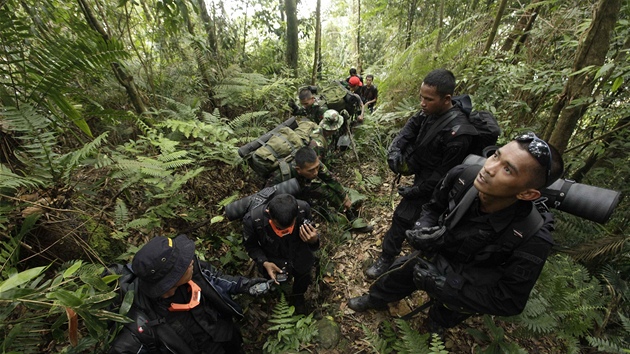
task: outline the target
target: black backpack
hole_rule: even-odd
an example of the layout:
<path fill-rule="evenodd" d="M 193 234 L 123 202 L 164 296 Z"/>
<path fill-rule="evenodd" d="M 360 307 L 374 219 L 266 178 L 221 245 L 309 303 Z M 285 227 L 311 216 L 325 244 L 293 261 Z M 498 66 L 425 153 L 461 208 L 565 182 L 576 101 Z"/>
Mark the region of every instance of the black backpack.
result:
<path fill-rule="evenodd" d="M 488 111 L 474 111 L 472 108 L 472 103 L 469 95 L 460 95 L 452 98 L 456 105 L 460 107 L 467 116 L 469 121 L 477 131 L 477 135 L 474 136 L 473 141 L 470 148 L 469 153 L 483 156 L 483 150 L 487 147 L 494 146 L 501 134 L 501 130 L 499 126 L 498 122 L 492 113 Z"/>

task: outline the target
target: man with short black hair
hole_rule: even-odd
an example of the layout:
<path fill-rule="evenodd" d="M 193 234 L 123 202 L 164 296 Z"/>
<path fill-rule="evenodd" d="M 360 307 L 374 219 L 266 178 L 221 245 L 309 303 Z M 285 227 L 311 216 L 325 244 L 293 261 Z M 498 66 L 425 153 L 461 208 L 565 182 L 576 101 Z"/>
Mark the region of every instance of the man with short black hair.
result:
<path fill-rule="evenodd" d="M 292 114 L 298 116 L 304 116 L 315 123 L 319 124 L 323 118 L 324 113 L 328 110 L 328 108 L 325 102 L 318 99 L 308 86 L 300 90 L 298 97 L 300 101 L 301 107 L 297 107 L 293 101 L 290 101 L 290 105 L 293 109 Z"/>
<path fill-rule="evenodd" d="M 360 91 L 360 95 L 364 103 L 364 105 L 368 107 L 370 113 L 373 113 L 373 110 L 378 98 L 378 90 L 377 85 L 373 84 L 374 76 L 370 74 L 366 76 L 365 84 L 362 87 Z"/>
<path fill-rule="evenodd" d="M 349 75 L 345 80 L 346 83 L 349 83 L 350 79 L 354 77 L 356 77 L 361 83 L 361 84 L 363 83 L 363 79 L 358 73 L 356 68 L 350 68 L 349 71 Z"/>
<path fill-rule="evenodd" d="M 130 267 L 121 265 L 114 271 L 125 275 L 120 278 L 120 288 L 126 293 L 134 291 L 133 303 L 127 315 L 134 321 L 125 325 L 113 342 L 109 350 L 110 354 L 152 353 L 165 352 L 182 354 L 205 353 L 243 353 L 240 331 L 233 322 L 232 317 L 242 318 L 243 315 L 239 305 L 232 301 L 230 295 L 247 293 L 251 287 L 267 280 L 260 278 L 251 279 L 225 275 L 208 263 L 200 260 L 195 255 L 195 243 L 184 235 L 180 235 L 174 238 L 159 236 L 152 239 L 137 252 Z"/>
<path fill-rule="evenodd" d="M 411 229 L 422 211 L 422 205 L 429 201 L 433 190 L 441 178 L 453 167 L 461 163 L 468 154 L 473 137 L 477 132 L 459 106 L 453 104 L 452 98 L 455 86 L 455 77 L 452 72 L 444 69 L 436 69 L 426 75 L 420 89 L 421 111 L 412 116 L 390 145 L 388 156 L 388 164 L 395 173 L 414 174 L 414 180 L 412 186 L 398 186 L 398 193 L 403 197 L 394 212 L 390 229 L 385 234 L 382 245 L 382 253 L 374 263 L 366 272 L 368 278 L 375 279 L 386 271 L 400 253 L 405 239 L 405 231 Z"/>
<path fill-rule="evenodd" d="M 370 309 L 386 309 L 388 303 L 400 300 L 416 290 L 424 290 L 432 300 L 426 325 L 428 331 L 440 333 L 445 328 L 453 327 L 472 315 L 481 314 L 512 316 L 522 312 L 553 245 L 551 234 L 553 227 L 553 215 L 546 210 L 540 211 L 533 202 L 542 196 L 540 190 L 550 185 L 562 175 L 565 166 L 559 152 L 532 132 L 520 136 L 508 144 L 500 148 L 480 166 L 459 165 L 449 171 L 435 190 L 430 203 L 424 205 L 422 213 L 413 230 L 406 231 L 407 240 L 418 251 L 409 256 L 399 258 L 390 269 L 373 283 L 367 295 L 350 299 L 347 306 L 358 312 Z"/>
<path fill-rule="evenodd" d="M 331 173 L 321 161 L 315 150 L 308 146 L 300 148 L 296 153 L 294 160 L 295 163 L 291 169 L 291 175 L 285 178 L 296 178 L 300 186 L 300 193 L 295 197 L 306 201 L 322 215 L 331 220 L 329 208 L 332 208 L 336 212 L 344 212 L 349 221 L 354 221 L 357 217 L 356 212 L 352 208 L 352 203 L 347 193 L 342 185 L 335 179 Z M 283 177 L 280 172 L 276 172 L 268 181 L 267 186 L 271 186 L 283 182 Z M 370 225 L 358 226 L 351 230 L 355 232 L 370 232 L 374 228 Z"/>
<path fill-rule="evenodd" d="M 266 277 L 277 282 L 277 274 L 285 274 L 294 279 L 291 295 L 289 299 L 299 313 L 306 313 L 304 294 L 311 283 L 311 269 L 315 264 L 314 252 L 319 249 L 319 232 L 311 222 L 311 210 L 308 203 L 297 199 L 289 194 L 281 194 L 273 197 L 268 203 L 259 206 L 248 212 L 243 219 L 243 226 L 244 246 L 249 255 L 255 262 L 260 273 Z"/>

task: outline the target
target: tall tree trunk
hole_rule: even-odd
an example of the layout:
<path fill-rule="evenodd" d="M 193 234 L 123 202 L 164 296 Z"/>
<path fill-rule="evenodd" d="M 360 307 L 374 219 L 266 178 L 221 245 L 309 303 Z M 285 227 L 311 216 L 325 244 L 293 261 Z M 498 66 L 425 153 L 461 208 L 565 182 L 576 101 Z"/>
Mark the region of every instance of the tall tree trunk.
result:
<path fill-rule="evenodd" d="M 595 72 L 591 70 L 587 70 L 576 75 L 570 75 L 560 97 L 552 109 L 552 114 L 559 114 L 551 117 L 551 123 L 545 133 L 545 138 L 551 130 L 549 142 L 562 152 L 566 149 L 570 138 L 579 120 L 589 106 L 591 100 L 576 104 L 569 104 L 575 99 L 590 99 L 595 83 L 593 76 Z M 603 65 L 609 48 L 609 43 L 621 6 L 621 0 L 600 0 L 595 11 L 591 24 L 577 50 L 573 68 L 574 74 L 590 66 L 598 67 Z"/>
<path fill-rule="evenodd" d="M 247 31 L 248 28 L 247 23 L 248 25 L 247 13 L 249 5 L 249 0 L 245 0 L 245 11 L 243 25 L 243 36 L 242 51 L 241 60 L 245 60 L 246 54 Z"/>
<path fill-rule="evenodd" d="M 439 17 L 438 28 L 438 33 L 436 41 L 435 52 L 436 54 L 439 53 L 441 44 L 441 40 L 443 25 L 444 5 L 444 4 L 446 0 L 441 0 L 440 3 Z M 435 59 L 437 58 L 437 54 L 434 58 Z"/>
<path fill-rule="evenodd" d="M 146 107 L 142 98 L 142 96 L 136 86 L 133 78 L 120 63 L 112 63 L 111 65 L 115 76 L 118 82 L 124 87 L 131 102 L 137 114 L 141 115 L 146 112 Z M 91 28 L 100 34 L 104 41 L 109 41 L 109 35 L 94 15 L 86 0 L 78 0 L 78 3 L 82 10 L 88 24 Z"/>
<path fill-rule="evenodd" d="M 501 52 L 508 52 L 512 50 L 514 43 L 526 33 L 528 25 L 530 24 L 532 17 L 536 17 L 538 7 L 532 9 L 530 8 L 525 10 L 519 18 L 513 29 L 506 39 L 504 43 L 501 48 Z M 533 0 L 530 6 L 538 2 L 540 0 Z"/>
<path fill-rule="evenodd" d="M 202 46 L 196 41 L 194 39 L 195 36 L 194 25 L 191 18 L 187 13 L 183 15 L 185 21 L 187 30 L 190 35 L 192 39 L 192 45 L 194 48 L 194 55 L 198 66 L 199 72 L 205 87 L 204 88 L 209 99 L 212 101 L 213 96 L 211 80 L 209 75 L 210 69 L 209 71 L 208 65 L 211 60 L 206 56 L 206 52 Z"/>
<path fill-rule="evenodd" d="M 406 27 L 406 32 L 405 49 L 409 47 L 411 45 L 412 37 L 412 33 L 413 25 L 415 17 L 417 4 L 417 0 L 408 0 L 408 9 Z"/>
<path fill-rule="evenodd" d="M 200 17 L 204 26 L 206 32 L 207 38 L 208 47 L 209 47 L 213 55 L 217 56 L 218 54 L 217 48 L 218 50 L 216 35 L 216 30 L 214 22 L 211 18 L 207 8 L 205 0 L 198 0 L 199 9 Z"/>
<path fill-rule="evenodd" d="M 357 62 L 357 66 L 358 74 L 362 72 L 361 48 L 360 42 L 361 30 L 361 0 L 357 0 L 357 23 L 356 44 Z"/>
<path fill-rule="evenodd" d="M 287 32 L 286 39 L 287 37 L 286 52 L 286 61 L 289 68 L 293 69 L 294 77 L 297 77 L 298 59 L 298 32 L 297 9 L 297 0 L 285 0 L 285 10 L 287 18 Z"/>
<path fill-rule="evenodd" d="M 531 15 L 527 24 L 524 31 L 519 38 L 514 49 L 513 55 L 518 55 L 520 52 L 526 41 L 529 34 L 533 27 L 533 25 L 538 15 L 538 12 L 539 6 L 532 15 Z"/>
<path fill-rule="evenodd" d="M 495 37 L 498 30 L 499 25 L 507 3 L 507 0 L 501 0 L 492 28 L 484 48 L 483 54 L 486 55 L 489 51 L 491 47 Z"/>
<path fill-rule="evenodd" d="M 321 49 L 321 0 L 317 0 L 316 9 L 316 28 L 315 33 L 314 52 L 314 56 L 312 72 L 311 79 L 311 85 L 315 85 L 317 76 L 318 70 L 321 66 L 319 64 Z"/>

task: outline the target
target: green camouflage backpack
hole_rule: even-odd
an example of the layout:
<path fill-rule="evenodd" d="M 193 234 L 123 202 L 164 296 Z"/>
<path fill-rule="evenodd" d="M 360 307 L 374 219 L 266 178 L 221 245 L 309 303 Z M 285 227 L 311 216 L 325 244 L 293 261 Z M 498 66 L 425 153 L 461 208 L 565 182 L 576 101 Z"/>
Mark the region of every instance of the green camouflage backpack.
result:
<path fill-rule="evenodd" d="M 297 125 L 293 130 L 291 126 L 280 126 L 270 132 L 270 137 L 257 148 L 244 154 L 239 149 L 239 153 L 252 169 L 262 177 L 267 179 L 275 170 L 280 169 L 283 175 L 287 174 L 290 175 L 290 163 L 293 161 L 296 151 L 302 147 L 307 146 L 313 139 L 319 139 L 319 126 L 311 121 L 305 120 L 297 123 Z"/>
<path fill-rule="evenodd" d="M 349 90 L 343 86 L 343 84 L 337 81 L 331 81 L 321 85 L 319 89 L 319 93 L 321 98 L 326 102 L 328 109 L 333 109 L 340 113 L 344 109 L 349 112 L 354 109 L 348 104 L 346 97 L 347 95 L 351 94 Z"/>

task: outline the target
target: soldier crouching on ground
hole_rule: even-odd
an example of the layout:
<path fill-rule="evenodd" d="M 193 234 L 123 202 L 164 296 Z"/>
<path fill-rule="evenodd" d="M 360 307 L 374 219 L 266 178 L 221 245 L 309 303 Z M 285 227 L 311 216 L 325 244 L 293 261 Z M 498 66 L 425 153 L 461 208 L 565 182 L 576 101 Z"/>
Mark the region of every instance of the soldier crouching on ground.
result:
<path fill-rule="evenodd" d="M 295 199 L 291 194 L 280 194 L 275 196 L 267 203 L 254 208 L 243 217 L 243 226 L 244 246 L 250 257 L 254 260 L 260 273 L 278 283 L 279 273 L 293 278 L 292 292 L 289 297 L 289 301 L 295 308 L 297 313 L 306 314 L 308 310 L 305 301 L 304 295 L 312 281 L 311 276 L 311 270 L 316 260 L 314 252 L 319 249 L 320 241 L 320 234 L 311 221 L 311 210 L 307 202 Z"/>
<path fill-rule="evenodd" d="M 351 200 L 341 184 L 336 180 L 328 170 L 321 162 L 315 150 L 307 146 L 299 149 L 295 155 L 295 164 L 291 169 L 291 178 L 296 178 L 300 186 L 300 193 L 295 197 L 306 201 L 314 208 L 324 216 L 327 217 L 329 212 L 327 207 L 331 207 L 335 212 L 344 212 L 350 221 L 356 219 L 356 214 L 353 210 Z M 269 186 L 282 182 L 282 177 L 278 171 L 271 178 L 267 184 Z M 369 232 L 373 229 L 371 225 L 352 230 L 358 232 Z"/>

